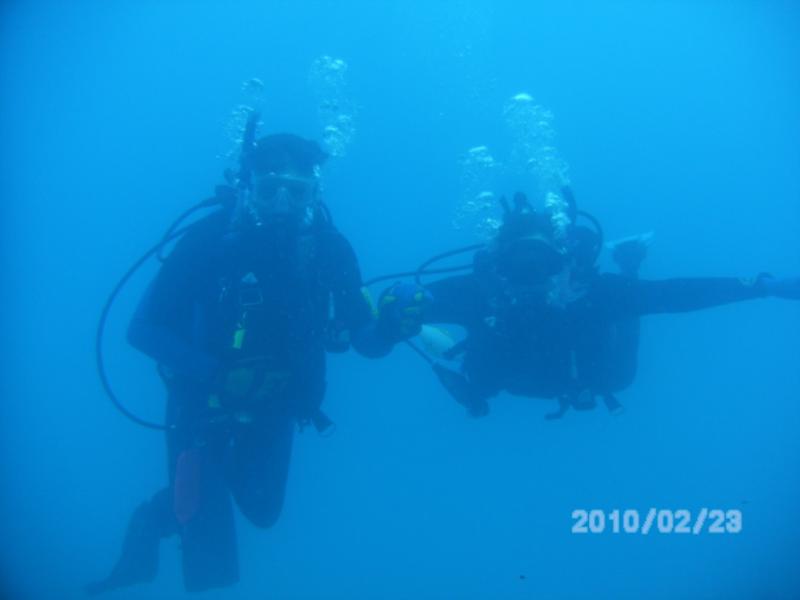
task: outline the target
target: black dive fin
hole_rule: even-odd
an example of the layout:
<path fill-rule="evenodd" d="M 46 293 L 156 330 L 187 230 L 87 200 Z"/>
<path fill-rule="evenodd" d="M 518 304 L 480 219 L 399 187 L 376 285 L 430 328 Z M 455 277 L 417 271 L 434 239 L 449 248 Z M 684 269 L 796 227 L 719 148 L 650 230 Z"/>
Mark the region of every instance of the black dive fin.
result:
<path fill-rule="evenodd" d="M 91 583 L 84 588 L 87 595 L 92 596 L 119 588 L 129 587 L 135 584 L 152 582 L 157 575 L 160 537 L 151 503 L 144 503 L 137 508 L 129 523 L 124 540 L 122 553 L 110 576 L 103 580 Z"/>
<path fill-rule="evenodd" d="M 485 399 L 479 397 L 474 388 L 467 380 L 464 376 L 435 362 L 432 367 L 437 377 L 442 384 L 458 403 L 467 408 L 469 412 L 472 416 L 478 417 L 487 415 L 489 411 L 488 404 Z"/>

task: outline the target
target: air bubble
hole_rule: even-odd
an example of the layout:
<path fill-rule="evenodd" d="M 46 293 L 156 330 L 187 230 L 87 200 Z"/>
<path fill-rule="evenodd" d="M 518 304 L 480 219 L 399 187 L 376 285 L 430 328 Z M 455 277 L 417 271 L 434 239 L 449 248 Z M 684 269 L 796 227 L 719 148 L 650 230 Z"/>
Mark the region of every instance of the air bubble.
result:
<path fill-rule="evenodd" d="M 309 84 L 317 100 L 317 107 L 318 117 L 322 131 L 322 142 L 326 151 L 333 156 L 340 157 L 346 153 L 346 149 L 352 142 L 356 131 L 354 121 L 355 110 L 349 98 L 346 78 L 348 66 L 344 60 L 324 55 L 313 61 L 309 74 Z"/>
<path fill-rule="evenodd" d="M 498 225 L 496 193 L 494 192 L 499 165 L 492 155 L 488 147 L 484 145 L 478 145 L 467 150 L 461 161 L 461 198 L 454 214 L 453 224 L 456 229 L 470 229 L 481 238 L 486 239 L 494 233 Z"/>

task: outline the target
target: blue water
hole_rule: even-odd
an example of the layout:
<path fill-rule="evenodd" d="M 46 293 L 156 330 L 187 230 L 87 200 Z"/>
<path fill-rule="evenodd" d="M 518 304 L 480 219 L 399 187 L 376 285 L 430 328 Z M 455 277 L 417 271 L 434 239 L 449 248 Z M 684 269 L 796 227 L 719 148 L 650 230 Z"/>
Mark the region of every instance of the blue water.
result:
<path fill-rule="evenodd" d="M 451 226 L 463 192 L 463 157 L 469 148 L 484 144 L 500 157 L 511 151 L 502 109 L 513 95 L 526 91 L 554 114 L 555 141 L 581 206 L 600 218 L 610 239 L 652 230 L 657 234 L 642 276 L 751 276 L 766 270 L 781 276 L 800 275 L 800 12 L 794 2 L 417 2 L 272 2 L 4 2 L 0 11 L 3 290 L 2 469 L 0 576 L 6 598 L 78 598 L 82 584 L 106 574 L 115 560 L 130 511 L 166 482 L 162 437 L 127 423 L 105 399 L 94 370 L 93 338 L 98 312 L 115 280 L 184 208 L 210 194 L 228 164 L 218 156 L 231 148 L 224 125 L 242 98 L 241 83 L 257 76 L 264 84 L 264 132 L 287 131 L 318 139 L 323 132 L 308 71 L 324 54 L 345 60 L 356 131 L 344 157 L 332 159 L 325 171 L 325 194 L 337 224 L 355 246 L 365 277 L 413 267 L 433 253 L 476 240 L 474 231 Z M 500 395 L 487 419 L 469 419 L 438 385 L 429 369 L 404 346 L 380 362 L 349 354 L 330 358 L 326 409 L 339 427 L 330 440 L 306 432 L 296 442 L 284 514 L 269 532 L 238 522 L 242 580 L 236 588 L 201 595 L 219 598 L 799 598 L 800 502 L 800 305 L 764 299 L 698 313 L 647 318 L 643 323 L 639 378 L 620 398 L 628 411 L 616 419 L 599 410 L 545 423 L 551 402 Z M 740 509 L 745 527 L 738 535 L 572 535 L 572 509 L 652 508 Z M 161 419 L 163 396 L 151 362 L 124 344 L 125 324 L 155 267 L 151 263 L 129 286 L 112 312 L 107 341 L 108 368 L 121 397 L 143 417 Z M 119 599 L 183 597 L 177 540 L 164 543 L 158 582 L 108 595 Z"/>

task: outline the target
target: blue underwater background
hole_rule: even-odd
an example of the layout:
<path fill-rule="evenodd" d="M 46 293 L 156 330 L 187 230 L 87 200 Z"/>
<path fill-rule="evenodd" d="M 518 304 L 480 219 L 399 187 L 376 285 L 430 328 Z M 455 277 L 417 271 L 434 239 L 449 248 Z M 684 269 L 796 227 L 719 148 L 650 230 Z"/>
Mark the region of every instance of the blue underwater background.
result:
<path fill-rule="evenodd" d="M 264 108 L 261 132 L 292 132 L 317 139 L 341 113 L 351 117 L 333 141 L 347 150 L 324 168 L 325 196 L 338 226 L 353 243 L 365 277 L 413 268 L 434 253 L 480 240 L 474 226 L 453 227 L 477 178 L 506 195 L 532 182 L 511 167 L 521 139 L 544 133 L 566 165 L 580 206 L 600 218 L 609 240 L 653 230 L 655 237 L 642 277 L 800 275 L 800 9 L 795 2 L 717 1 L 492 2 L 487 0 L 336 2 L 4 2 L 1 9 L 3 361 L 1 424 L 0 575 L 3 598 L 80 598 L 82 584 L 106 575 L 116 559 L 130 512 L 166 482 L 163 438 L 124 420 L 105 398 L 94 368 L 94 332 L 99 311 L 116 280 L 184 208 L 210 195 L 229 164 L 236 107 L 258 97 Z M 296 440 L 284 513 L 268 532 L 238 520 L 242 582 L 237 587 L 198 595 L 213 598 L 800 598 L 800 368 L 800 304 L 763 299 L 692 314 L 649 317 L 643 321 L 638 378 L 619 398 L 628 410 L 617 418 L 600 409 L 547 423 L 553 402 L 500 395 L 485 419 L 470 419 L 439 385 L 429 368 L 404 345 L 379 362 L 349 354 L 330 356 L 326 410 L 338 424 L 337 434 L 325 440 L 308 430 Z M 742 509 L 745 525 L 740 535 L 572 535 L 573 509 L 702 508 Z M 108 370 L 121 399 L 140 416 L 160 421 L 164 394 L 151 362 L 125 343 L 126 322 L 156 266 L 149 262 L 114 305 L 106 340 Z M 112 593 L 107 598 L 183 598 L 178 541 L 164 542 L 157 582 Z M 547 123 L 513 123 L 508 102 L 528 93 Z M 470 175 L 470 150 L 482 146 L 504 167 Z"/>

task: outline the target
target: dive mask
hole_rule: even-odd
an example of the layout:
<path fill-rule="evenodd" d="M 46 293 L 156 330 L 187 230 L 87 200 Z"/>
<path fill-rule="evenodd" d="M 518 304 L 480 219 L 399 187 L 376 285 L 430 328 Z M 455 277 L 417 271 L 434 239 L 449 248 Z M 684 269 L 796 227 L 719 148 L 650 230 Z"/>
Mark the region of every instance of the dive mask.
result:
<path fill-rule="evenodd" d="M 317 179 L 285 174 L 268 173 L 268 174 L 254 176 L 253 189 L 251 200 L 252 207 L 261 219 L 277 216 L 303 215 L 312 204 L 317 190 Z"/>

